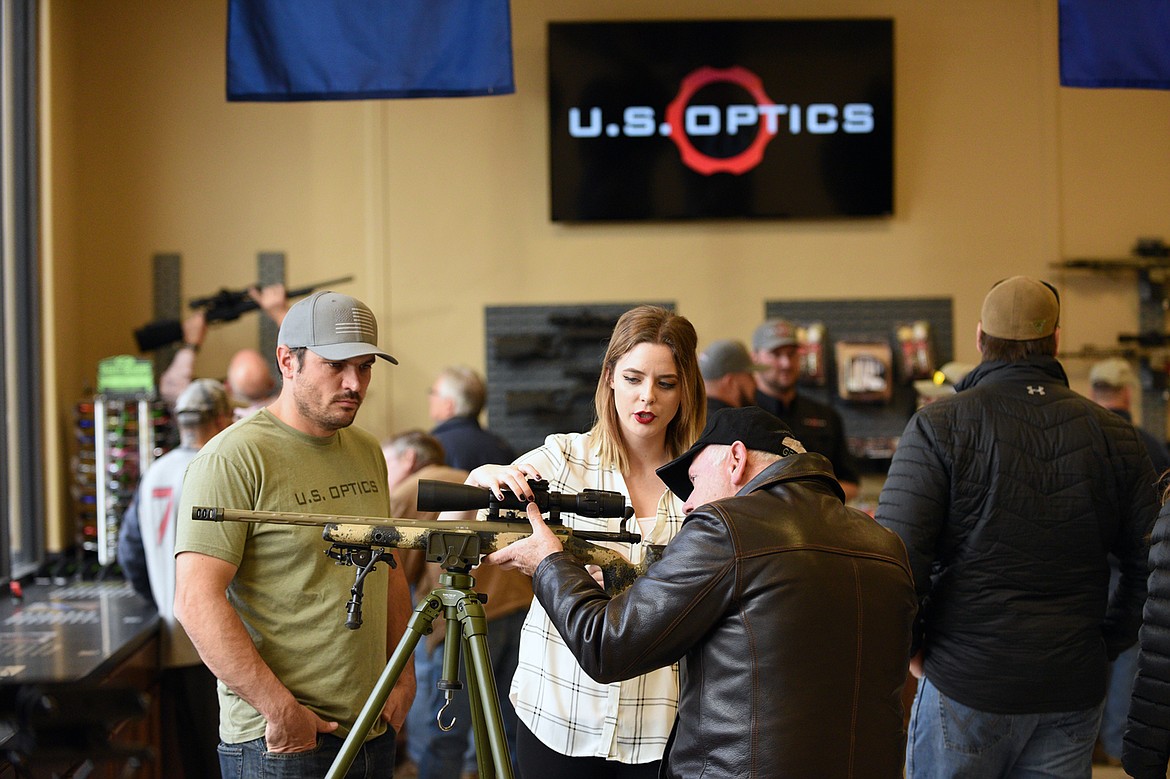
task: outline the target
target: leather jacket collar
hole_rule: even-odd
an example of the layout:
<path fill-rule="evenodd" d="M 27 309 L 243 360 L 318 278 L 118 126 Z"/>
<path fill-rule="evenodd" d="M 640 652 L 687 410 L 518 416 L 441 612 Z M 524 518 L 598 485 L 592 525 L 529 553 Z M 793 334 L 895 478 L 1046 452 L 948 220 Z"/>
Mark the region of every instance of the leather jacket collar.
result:
<path fill-rule="evenodd" d="M 760 490 L 769 488 L 779 483 L 797 480 L 811 480 L 820 482 L 829 487 L 844 503 L 845 495 L 835 476 L 830 461 L 822 455 L 815 453 L 805 453 L 784 457 L 769 466 L 754 477 L 738 494 L 742 496 Z"/>

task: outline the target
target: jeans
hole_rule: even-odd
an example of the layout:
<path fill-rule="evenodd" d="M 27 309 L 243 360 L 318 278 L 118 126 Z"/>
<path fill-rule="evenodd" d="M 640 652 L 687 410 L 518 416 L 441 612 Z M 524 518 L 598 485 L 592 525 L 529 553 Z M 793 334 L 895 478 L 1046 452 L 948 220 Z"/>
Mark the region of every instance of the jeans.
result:
<path fill-rule="evenodd" d="M 1104 704 L 1080 711 L 1036 714 L 1003 714 L 978 711 L 947 697 L 925 678 L 920 681 L 913 706 L 907 742 L 906 779 L 1016 777 L 1052 777 L 1056 779 L 1092 779 L 1092 752 Z"/>
<path fill-rule="evenodd" d="M 1138 646 L 1134 645 L 1116 658 L 1110 666 L 1104 711 L 1099 733 L 1099 739 L 1105 752 L 1115 758 L 1121 758 L 1122 740 L 1127 722 L 1128 712 L 1136 675 L 1137 667 Z"/>
<path fill-rule="evenodd" d="M 218 748 L 220 767 L 223 779 L 320 779 L 325 776 L 342 747 L 344 739 L 328 734 L 319 734 L 317 748 L 308 752 L 267 754 L 264 738 L 236 744 L 220 743 Z M 360 747 L 349 770 L 345 775 L 346 779 L 369 779 L 392 776 L 395 760 L 395 733 L 389 728 L 382 735 L 368 741 Z"/>
<path fill-rule="evenodd" d="M 445 702 L 443 693 L 435 686 L 442 672 L 443 644 L 429 651 L 423 639 L 416 647 L 414 655 L 417 686 L 416 698 L 407 718 L 406 737 L 408 754 L 417 767 L 419 779 L 458 779 L 464 767 L 465 753 L 474 754 L 470 700 L 463 665 L 467 660 L 461 656 L 460 680 L 464 683 L 464 689 L 455 692 L 452 703 L 442 714 L 445 725 L 455 718 L 454 727 L 446 732 L 440 730 L 435 717 Z M 504 730 L 514 774 L 518 775 L 516 755 L 516 715 L 508 693 L 518 662 L 520 631 L 527 612 L 520 611 L 488 621 L 488 648 L 499 699 Z"/>
<path fill-rule="evenodd" d="M 1112 757 L 1120 758 L 1124 733 L 1127 722 L 1129 705 L 1137 672 L 1137 659 L 1139 647 L 1135 644 L 1117 657 L 1110 665 L 1106 693 L 1104 711 L 1098 737 L 1105 752 Z M 1114 593 L 1120 578 L 1119 563 L 1110 555 L 1111 570 L 1110 593 Z"/>

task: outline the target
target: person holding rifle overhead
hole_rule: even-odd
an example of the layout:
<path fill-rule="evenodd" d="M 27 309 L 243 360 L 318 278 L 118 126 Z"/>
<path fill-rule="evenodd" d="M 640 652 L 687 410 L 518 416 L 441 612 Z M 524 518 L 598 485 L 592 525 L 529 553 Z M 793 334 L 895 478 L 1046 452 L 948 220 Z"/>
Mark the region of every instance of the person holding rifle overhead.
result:
<path fill-rule="evenodd" d="M 207 311 L 201 308 L 182 322 L 182 344 L 159 379 L 159 395 L 171 405 L 194 379 L 196 357 L 206 336 L 208 326 Z M 246 294 L 278 327 L 282 322 L 289 308 L 289 298 L 284 284 L 276 283 L 262 287 L 249 287 Z"/>

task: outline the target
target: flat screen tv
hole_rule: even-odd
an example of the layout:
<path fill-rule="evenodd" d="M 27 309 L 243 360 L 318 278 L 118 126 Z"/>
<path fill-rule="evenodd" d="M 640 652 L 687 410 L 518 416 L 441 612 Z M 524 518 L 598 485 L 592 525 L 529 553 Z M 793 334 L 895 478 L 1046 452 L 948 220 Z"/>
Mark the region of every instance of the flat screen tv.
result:
<path fill-rule="evenodd" d="M 886 19 L 632 22 L 550 22 L 548 40 L 551 218 L 556 221 L 770 218 L 808 219 L 887 216 L 893 210 L 893 21 Z"/>

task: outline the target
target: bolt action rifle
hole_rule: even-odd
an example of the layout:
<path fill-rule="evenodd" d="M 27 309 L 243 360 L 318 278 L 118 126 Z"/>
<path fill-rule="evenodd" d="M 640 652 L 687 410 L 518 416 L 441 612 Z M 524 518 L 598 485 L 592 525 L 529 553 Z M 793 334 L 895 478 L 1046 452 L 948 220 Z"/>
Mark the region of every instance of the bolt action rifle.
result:
<path fill-rule="evenodd" d="M 488 520 L 449 521 L 244 510 L 215 507 L 192 507 L 192 519 L 206 521 L 235 521 L 316 526 L 323 527 L 323 539 L 331 545 L 324 553 L 339 564 L 356 566 L 356 577 L 347 606 L 346 627 L 356 629 L 362 625 L 361 605 L 364 580 L 380 560 L 394 568 L 394 558 L 387 551 L 394 548 L 423 550 L 427 561 L 436 563 L 449 571 L 468 573 L 484 556 L 531 534 L 531 528 L 525 515 L 526 501 L 505 490 L 501 501 L 489 489 L 432 480 L 419 480 L 418 509 L 425 511 L 464 511 L 488 508 Z M 569 554 L 583 563 L 597 565 L 602 571 L 606 592 L 612 596 L 625 590 L 661 556 L 662 546 L 648 545 L 643 561 L 633 565 L 617 551 L 590 542 L 638 543 L 642 538 L 634 532 L 600 532 L 573 530 L 560 523 L 560 512 L 565 511 L 588 517 L 633 517 L 633 511 L 621 493 L 587 489 L 576 495 L 549 491 L 546 480 L 528 480 L 539 509 L 548 516 L 547 523 Z"/>
<path fill-rule="evenodd" d="M 216 294 L 189 300 L 189 307 L 194 310 L 203 309 L 207 323 L 233 321 L 243 314 L 260 307 L 250 296 L 249 290 L 262 286 L 258 284 L 233 291 L 222 287 Z M 155 320 L 133 332 L 140 351 L 145 352 L 160 348 L 183 340 L 182 323 L 178 320 Z M 327 288 L 352 281 L 354 276 L 346 276 L 287 291 L 288 299 L 309 295 L 317 289 Z"/>

